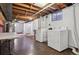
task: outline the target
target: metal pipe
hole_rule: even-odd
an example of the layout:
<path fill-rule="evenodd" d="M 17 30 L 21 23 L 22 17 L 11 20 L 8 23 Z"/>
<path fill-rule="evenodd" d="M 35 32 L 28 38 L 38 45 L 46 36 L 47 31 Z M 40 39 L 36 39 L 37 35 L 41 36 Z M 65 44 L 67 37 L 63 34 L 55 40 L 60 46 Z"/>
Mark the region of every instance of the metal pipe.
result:
<path fill-rule="evenodd" d="M 49 7 L 53 5 L 55 3 L 50 3 L 52 4 L 49 4 L 45 7 L 36 13 L 31 16 L 33 16 L 37 15 L 39 13 Z"/>

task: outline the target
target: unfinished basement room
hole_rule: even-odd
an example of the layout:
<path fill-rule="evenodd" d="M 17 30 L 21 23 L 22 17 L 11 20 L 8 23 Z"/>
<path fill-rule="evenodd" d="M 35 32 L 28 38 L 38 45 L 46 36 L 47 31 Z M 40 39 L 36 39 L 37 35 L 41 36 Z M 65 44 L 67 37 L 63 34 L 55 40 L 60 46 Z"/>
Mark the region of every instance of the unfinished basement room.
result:
<path fill-rule="evenodd" d="M 0 55 L 79 55 L 79 4 L 77 3 L 0 3 Z"/>

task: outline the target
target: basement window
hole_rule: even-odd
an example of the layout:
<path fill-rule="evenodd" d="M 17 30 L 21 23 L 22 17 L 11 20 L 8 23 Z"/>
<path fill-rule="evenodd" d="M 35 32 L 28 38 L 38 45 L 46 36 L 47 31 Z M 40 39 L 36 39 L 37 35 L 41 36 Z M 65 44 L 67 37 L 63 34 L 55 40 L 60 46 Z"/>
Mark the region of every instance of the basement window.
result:
<path fill-rule="evenodd" d="M 62 18 L 63 14 L 62 11 L 57 11 L 53 13 L 52 16 L 52 21 L 55 21 L 62 20 L 63 16 Z"/>

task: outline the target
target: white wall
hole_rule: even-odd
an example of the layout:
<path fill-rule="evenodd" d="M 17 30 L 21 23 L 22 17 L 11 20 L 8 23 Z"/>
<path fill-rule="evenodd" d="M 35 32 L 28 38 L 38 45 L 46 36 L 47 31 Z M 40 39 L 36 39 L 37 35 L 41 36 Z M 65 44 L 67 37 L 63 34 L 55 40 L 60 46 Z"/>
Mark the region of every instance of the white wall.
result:
<path fill-rule="evenodd" d="M 64 14 L 63 18 L 64 22 L 64 26 L 68 27 L 69 33 L 69 46 L 77 47 L 75 39 L 75 37 L 74 30 L 75 32 L 74 28 L 75 30 L 74 25 L 74 6 L 73 6 L 63 9 L 63 14 Z"/>
<path fill-rule="evenodd" d="M 79 27 L 79 4 L 75 4 L 75 11 L 76 21 L 77 25 L 76 23 L 77 26 L 78 34 L 79 36 L 79 29 L 78 31 Z"/>
<path fill-rule="evenodd" d="M 49 15 L 44 15 L 46 16 L 41 17 L 35 20 L 38 20 L 38 25 L 36 24 L 34 25 L 37 25 L 39 29 L 46 29 L 48 26 Z"/>
<path fill-rule="evenodd" d="M 33 22 L 27 22 L 29 23 L 24 23 L 24 34 L 27 34 L 28 33 L 33 35 Z"/>
<path fill-rule="evenodd" d="M 78 11 L 79 7 L 79 4 L 74 4 L 74 5 L 68 8 L 63 10 L 64 14 L 64 20 L 65 18 L 64 24 L 65 22 L 64 26 L 67 26 L 70 31 L 69 34 L 69 45 L 74 47 L 79 48 L 79 15 L 78 17 L 79 13 L 79 9 Z"/>
<path fill-rule="evenodd" d="M 33 22 L 33 30 L 38 30 L 38 20 L 40 19 L 35 19 Z"/>
<path fill-rule="evenodd" d="M 26 23 L 22 21 L 17 21 L 19 22 L 15 22 L 15 32 L 20 33 L 28 34 L 27 33 L 34 35 L 33 34 L 33 22 L 30 22 Z"/>
<path fill-rule="evenodd" d="M 36 22 L 36 24 L 34 23 L 35 25 L 37 25 L 38 29 L 36 29 L 36 40 L 40 41 L 40 42 L 44 42 L 47 41 L 47 24 L 48 24 L 48 21 L 47 20 L 48 20 L 48 18 L 46 18 L 46 16 L 41 17 L 35 20 L 38 20 L 38 23 Z M 38 25 L 37 24 L 38 24 Z"/>
<path fill-rule="evenodd" d="M 19 33 L 23 33 L 24 29 L 23 30 L 24 26 L 24 23 L 18 22 L 16 22 L 15 25 L 15 32 Z"/>
<path fill-rule="evenodd" d="M 46 21 L 46 18 L 45 20 L 46 16 L 42 16 L 44 17 L 40 17 L 38 21 L 38 28 L 41 29 L 45 28 L 46 24 L 45 25 Z"/>
<path fill-rule="evenodd" d="M 43 28 L 48 29 L 48 25 L 49 15 L 45 15 L 47 16 L 44 16 L 44 20 L 45 24 L 44 22 L 45 27 Z"/>
<path fill-rule="evenodd" d="M 79 7 L 79 4 L 75 4 L 75 16 L 74 14 L 75 18 L 75 28 L 76 32 L 75 30 L 76 34 L 76 41 L 79 49 L 79 9 L 78 11 Z"/>
<path fill-rule="evenodd" d="M 52 17 L 50 13 L 49 16 L 49 21 L 48 19 L 49 23 L 48 22 L 49 29 L 51 27 L 53 30 L 56 29 L 67 28 L 69 31 L 69 46 L 77 47 L 76 42 L 75 40 L 74 42 L 75 38 L 74 31 L 75 33 L 74 26 L 74 19 L 73 6 L 71 6 L 66 8 L 65 8 L 62 10 L 63 14 L 63 18 L 61 20 L 57 21 L 51 21 L 52 19 L 51 20 Z M 49 25 L 50 23 L 50 26 Z"/>
<path fill-rule="evenodd" d="M 43 16 L 43 18 L 42 16 L 40 20 L 41 22 L 41 28 L 45 28 L 45 18 L 44 20 L 45 16 Z"/>
<path fill-rule="evenodd" d="M 40 29 L 44 27 L 43 22 L 44 18 L 42 17 L 40 17 L 38 21 L 38 28 Z"/>
<path fill-rule="evenodd" d="M 53 29 L 52 23 L 54 22 L 51 21 L 51 17 L 52 17 L 50 13 L 47 18 L 47 28 L 48 28 L 52 27 Z M 50 27 L 49 25 L 50 23 Z"/>
<path fill-rule="evenodd" d="M 63 18 L 60 20 L 59 21 L 52 21 L 51 17 L 52 18 L 52 14 L 50 14 L 48 15 L 47 19 L 45 18 L 47 16 L 41 17 L 39 18 L 39 21 L 38 21 L 38 28 L 44 28 L 45 27 L 44 24 L 47 26 L 47 28 L 52 28 L 54 30 L 54 29 L 61 29 L 61 28 L 65 28 L 68 29 L 69 32 L 69 34 L 68 34 L 69 36 L 68 36 L 68 39 L 69 39 L 69 46 L 77 47 L 78 48 L 77 43 L 76 43 L 77 41 L 76 41 L 76 37 L 74 32 L 75 32 L 75 26 L 74 26 L 74 5 L 66 8 L 65 8 L 62 10 L 63 13 L 62 16 Z M 79 15 L 79 4 L 77 4 L 75 8 L 76 8 L 76 19 L 78 20 L 76 22 L 77 22 L 77 29 L 79 29 L 79 16 L 78 15 Z M 79 35 L 79 31 L 78 31 L 78 35 Z M 45 19 L 43 20 L 43 18 Z M 45 21 L 45 23 L 44 22 Z M 46 22 L 47 22 L 47 23 Z M 46 23 L 46 24 L 45 23 Z M 50 25 L 49 25 L 50 24 Z"/>

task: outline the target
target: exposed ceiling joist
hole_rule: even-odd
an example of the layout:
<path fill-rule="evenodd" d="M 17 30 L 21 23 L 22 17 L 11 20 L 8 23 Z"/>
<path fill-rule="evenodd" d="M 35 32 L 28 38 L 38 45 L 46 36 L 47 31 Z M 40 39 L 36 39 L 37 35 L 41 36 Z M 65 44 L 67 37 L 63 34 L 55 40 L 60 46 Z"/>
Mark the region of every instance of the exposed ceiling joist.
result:
<path fill-rule="evenodd" d="M 33 14 L 37 12 L 36 11 L 32 11 L 19 8 L 13 7 L 13 9 L 15 9 L 19 11 L 23 11 L 27 13 Z M 49 13 L 49 11 L 45 10 L 46 11 L 41 11 L 44 13 Z"/>
<path fill-rule="evenodd" d="M 15 4 L 13 5 L 15 5 L 26 8 L 30 9 L 30 7 L 31 7 L 31 10 L 38 11 L 39 11 L 39 9 L 34 7 L 32 7 L 25 4 L 19 3 Z"/>
<path fill-rule="evenodd" d="M 28 12 L 23 10 L 15 9 L 13 7 L 13 11 L 21 12 L 22 13 L 27 14 L 25 13 L 33 14 L 35 13 Z"/>
<path fill-rule="evenodd" d="M 31 5 L 36 8 L 41 9 L 42 9 L 42 8 L 36 5 L 33 4 L 35 3 L 23 3 L 30 6 L 31 6 Z"/>
<path fill-rule="evenodd" d="M 66 7 L 66 5 L 62 3 L 57 3 L 56 5 L 61 9 Z"/>
<path fill-rule="evenodd" d="M 42 9 L 38 11 L 38 12 L 31 16 L 34 16 L 43 11 L 54 4 L 51 3 L 49 4 Z"/>
<path fill-rule="evenodd" d="M 37 11 L 34 11 L 27 9 L 15 6 L 12 7 L 12 8 L 20 10 L 23 10 L 31 13 L 35 13 Z"/>
<path fill-rule="evenodd" d="M 72 4 L 60 3 L 49 3 L 44 6 L 45 7 L 39 7 L 41 6 L 39 3 L 14 3 L 12 7 L 13 8 L 13 12 L 14 16 L 17 16 L 18 15 L 17 19 L 21 19 L 28 20 L 26 19 L 30 20 L 27 18 L 31 17 L 33 17 L 33 19 L 31 20 L 33 20 L 40 17 L 41 16 L 48 15 L 46 14 L 53 13 L 55 11 L 60 10 Z M 48 5 L 49 5 L 49 6 L 48 7 Z M 40 5 L 40 6 L 39 6 L 39 5 Z M 29 16 L 29 17 L 28 17 L 28 16 Z"/>
<path fill-rule="evenodd" d="M 28 20 L 28 19 L 33 17 L 28 16 L 23 16 L 17 15 L 16 18 L 25 19 L 23 20 Z"/>
<path fill-rule="evenodd" d="M 15 9 L 14 8 L 13 13 L 24 15 L 25 15 L 25 11 L 19 11 Z"/>

